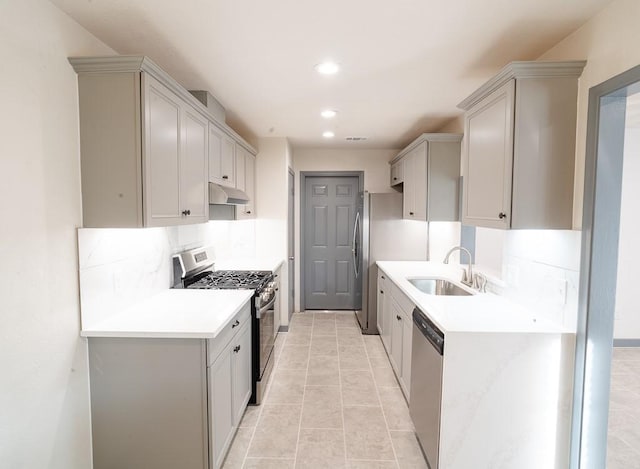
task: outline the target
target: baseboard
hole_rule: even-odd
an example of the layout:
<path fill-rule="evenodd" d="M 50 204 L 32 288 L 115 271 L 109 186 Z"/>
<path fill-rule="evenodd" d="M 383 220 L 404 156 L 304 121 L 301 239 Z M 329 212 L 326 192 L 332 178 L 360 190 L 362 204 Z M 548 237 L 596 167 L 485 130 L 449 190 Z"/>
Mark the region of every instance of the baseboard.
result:
<path fill-rule="evenodd" d="M 613 347 L 640 347 L 640 339 L 614 339 L 613 342 Z"/>

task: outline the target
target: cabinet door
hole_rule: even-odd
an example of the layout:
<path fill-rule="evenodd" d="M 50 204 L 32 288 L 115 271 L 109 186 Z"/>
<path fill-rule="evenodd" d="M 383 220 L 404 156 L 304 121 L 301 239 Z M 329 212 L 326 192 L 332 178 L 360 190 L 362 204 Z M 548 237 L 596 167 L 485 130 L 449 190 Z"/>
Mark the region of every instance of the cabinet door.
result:
<path fill-rule="evenodd" d="M 222 134 L 221 151 L 221 184 L 231 187 L 236 187 L 236 162 L 235 143 L 229 136 Z"/>
<path fill-rule="evenodd" d="M 426 221 L 427 217 L 427 156 L 428 146 L 427 142 L 422 142 L 415 150 L 413 154 L 412 176 L 413 184 L 413 210 L 414 214 L 411 219 Z"/>
<path fill-rule="evenodd" d="M 182 219 L 180 203 L 181 102 L 174 94 L 158 81 L 146 74 L 143 74 L 144 88 L 144 146 L 143 150 L 144 168 L 144 190 L 145 196 L 143 200 L 146 226 L 163 226 L 182 223 Z"/>
<path fill-rule="evenodd" d="M 394 186 L 398 184 L 403 183 L 404 179 L 403 177 L 404 175 L 403 168 L 404 170 L 403 159 L 395 163 L 391 167 L 391 173 L 390 186 Z"/>
<path fill-rule="evenodd" d="M 209 419 L 209 426 L 212 467 L 217 468 L 221 467 L 226 451 L 232 440 L 234 427 L 234 411 L 232 403 L 232 375 L 233 349 L 229 345 L 219 356 L 209 369 L 209 390 L 210 394 Z"/>
<path fill-rule="evenodd" d="M 390 353 L 391 349 L 391 325 L 392 313 L 391 309 L 392 299 L 389 289 L 390 285 L 390 281 L 387 280 L 385 283 L 385 290 L 383 301 L 383 322 L 382 327 L 383 333 L 381 337 L 384 346 L 388 354 Z"/>
<path fill-rule="evenodd" d="M 408 318 L 406 314 L 402 319 L 403 324 L 402 341 L 402 362 L 401 385 L 407 399 L 408 401 L 410 396 L 409 394 L 411 384 L 411 365 L 412 343 L 413 322 L 407 319 L 412 316 L 412 312 L 410 312 Z"/>
<path fill-rule="evenodd" d="M 403 338 L 403 316 L 400 308 L 397 304 L 395 300 L 391 299 L 391 354 L 389 355 L 390 361 L 398 377 L 402 377 L 402 366 L 403 348 L 402 344 Z"/>
<path fill-rule="evenodd" d="M 235 151 L 236 173 L 236 183 L 235 187 L 239 189 L 244 191 L 246 187 L 245 178 L 245 154 L 245 150 L 239 145 L 235 145 Z"/>
<path fill-rule="evenodd" d="M 514 100 L 515 88 L 515 81 L 511 80 L 468 111 L 465 116 L 465 130 L 466 142 L 464 156 L 465 161 L 463 179 L 464 190 L 463 199 L 463 224 L 496 228 L 509 228 L 511 218 L 511 201 L 513 150 Z"/>
<path fill-rule="evenodd" d="M 248 320 L 236 336 L 235 345 L 232 350 L 233 354 L 233 402 L 234 426 L 238 426 L 251 395 L 252 389 L 251 375 L 252 371 L 251 366 L 251 321 Z"/>
<path fill-rule="evenodd" d="M 255 156 L 245 152 L 245 191 L 249 198 L 249 203 L 244 206 L 243 214 L 245 218 L 255 218 Z"/>
<path fill-rule="evenodd" d="M 180 190 L 181 212 L 185 217 L 187 222 L 196 223 L 205 223 L 208 219 L 208 122 L 205 118 L 185 104 L 182 113 L 182 150 L 180 160 L 181 164 L 180 171 Z"/>
<path fill-rule="evenodd" d="M 209 181 L 220 184 L 223 182 L 222 177 L 222 135 L 218 128 L 210 123 L 209 126 Z"/>
<path fill-rule="evenodd" d="M 377 313 L 376 317 L 377 329 L 382 339 L 385 334 L 384 311 L 386 280 L 385 276 L 380 272 L 378 272 L 377 293 Z"/>
<path fill-rule="evenodd" d="M 414 152 L 410 151 L 403 159 L 404 171 L 403 198 L 403 218 L 408 219 L 414 219 L 415 213 L 415 193 L 414 164 Z"/>

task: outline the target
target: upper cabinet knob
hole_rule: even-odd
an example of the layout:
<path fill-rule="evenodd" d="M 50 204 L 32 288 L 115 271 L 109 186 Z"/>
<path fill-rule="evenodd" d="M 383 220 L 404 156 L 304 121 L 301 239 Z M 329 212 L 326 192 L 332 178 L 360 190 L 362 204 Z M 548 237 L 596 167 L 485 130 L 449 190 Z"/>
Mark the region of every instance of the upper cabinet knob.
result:
<path fill-rule="evenodd" d="M 507 217 L 506 213 L 502 212 L 500 213 L 499 214 L 499 218 L 501 219 L 505 219 Z"/>
<path fill-rule="evenodd" d="M 222 178 L 223 179 L 227 180 L 228 178 L 228 176 L 227 175 L 223 175 Z"/>

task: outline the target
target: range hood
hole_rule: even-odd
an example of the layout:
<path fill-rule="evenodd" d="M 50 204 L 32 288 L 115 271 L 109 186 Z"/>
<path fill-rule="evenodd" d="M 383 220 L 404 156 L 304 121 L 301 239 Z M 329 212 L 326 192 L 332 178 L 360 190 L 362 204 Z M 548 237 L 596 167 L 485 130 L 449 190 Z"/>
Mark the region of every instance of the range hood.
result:
<path fill-rule="evenodd" d="M 249 202 L 249 198 L 246 193 L 241 190 L 234 188 L 224 186 L 209 182 L 209 204 L 220 204 L 243 205 L 247 204 Z"/>

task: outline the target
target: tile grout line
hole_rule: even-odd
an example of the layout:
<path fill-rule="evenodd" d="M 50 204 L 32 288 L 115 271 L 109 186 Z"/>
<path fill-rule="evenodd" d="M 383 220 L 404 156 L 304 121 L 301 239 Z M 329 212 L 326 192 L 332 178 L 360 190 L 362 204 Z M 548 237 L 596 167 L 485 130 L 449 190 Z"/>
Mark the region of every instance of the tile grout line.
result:
<path fill-rule="evenodd" d="M 375 389 L 380 405 L 381 410 L 385 424 L 391 447 L 394 457 L 394 461 L 398 469 L 400 467 L 396 450 L 391 435 L 391 431 L 389 427 L 388 421 L 385 413 L 383 404 L 380 395 L 379 391 L 378 384 L 375 379 L 375 375 L 373 373 L 373 367 L 372 367 L 368 349 L 365 342 L 365 352 L 367 356 L 367 360 L 369 365 L 369 370 L 374 380 Z M 364 336 L 363 341 L 364 343 Z"/>
<path fill-rule="evenodd" d="M 303 388 L 302 403 L 300 407 L 301 408 L 300 413 L 296 443 L 296 446 L 294 456 L 294 463 L 293 467 L 295 469 L 297 465 L 299 444 L 300 438 L 301 429 L 303 412 L 304 406 L 304 402 L 306 391 L 306 384 L 308 376 L 310 363 L 311 347 L 312 342 L 313 338 L 313 326 L 315 322 L 315 313 L 310 314 L 314 314 L 312 322 L 312 327 L 311 336 L 309 344 L 309 348 L 307 358 L 307 363 Z"/>
<path fill-rule="evenodd" d="M 336 349 L 338 361 L 339 388 L 340 395 L 341 409 L 342 426 L 343 438 L 344 458 L 345 468 L 347 465 L 347 456 L 346 431 L 346 427 L 344 413 L 345 408 L 344 404 L 343 391 L 343 387 L 342 372 L 340 358 L 340 354 L 338 337 L 337 322 L 336 318 Z"/>

